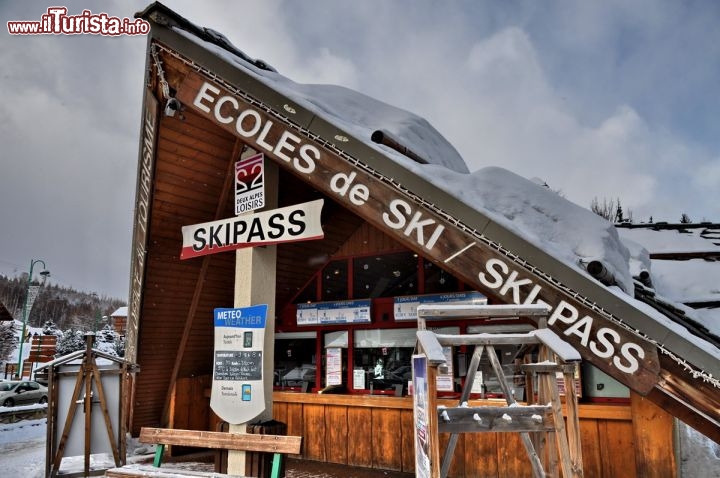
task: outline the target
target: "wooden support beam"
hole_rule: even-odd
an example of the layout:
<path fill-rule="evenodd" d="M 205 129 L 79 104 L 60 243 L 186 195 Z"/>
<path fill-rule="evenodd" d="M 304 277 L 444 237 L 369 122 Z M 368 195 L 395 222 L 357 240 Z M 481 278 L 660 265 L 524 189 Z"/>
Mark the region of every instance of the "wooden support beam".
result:
<path fill-rule="evenodd" d="M 482 304 L 460 304 L 462 305 L 450 304 L 437 305 L 429 304 L 423 304 L 418 306 L 417 310 L 418 318 L 429 320 L 460 318 L 501 318 L 524 317 L 546 317 L 551 309 L 546 305 L 535 304 L 531 305 L 499 304 L 492 305 Z"/>
<path fill-rule="evenodd" d="M 502 407 L 485 406 L 479 407 L 463 407 L 441 408 L 437 409 L 439 432 L 444 433 L 506 432 L 544 432 L 554 430 L 554 425 L 551 407 L 546 405 L 530 405 L 528 406 Z"/>

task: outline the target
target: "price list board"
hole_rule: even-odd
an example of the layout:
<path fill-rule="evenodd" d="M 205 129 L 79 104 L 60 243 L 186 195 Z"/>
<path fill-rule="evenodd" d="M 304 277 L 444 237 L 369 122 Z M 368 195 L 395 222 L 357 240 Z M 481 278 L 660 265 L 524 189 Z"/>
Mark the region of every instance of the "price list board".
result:
<path fill-rule="evenodd" d="M 228 351 L 224 350 L 215 352 L 214 380 L 237 381 L 243 381 L 262 380 L 262 351 Z"/>

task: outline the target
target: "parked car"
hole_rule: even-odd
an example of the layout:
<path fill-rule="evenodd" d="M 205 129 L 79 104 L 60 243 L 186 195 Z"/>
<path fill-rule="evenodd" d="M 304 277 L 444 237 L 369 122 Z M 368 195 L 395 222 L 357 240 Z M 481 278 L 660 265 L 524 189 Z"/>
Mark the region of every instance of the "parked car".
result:
<path fill-rule="evenodd" d="M 315 365 L 309 364 L 303 364 L 299 367 L 295 367 L 281 377 L 281 383 L 285 386 L 301 386 L 304 382 L 308 382 L 314 385 L 316 369 Z"/>
<path fill-rule="evenodd" d="M 18 405 L 24 405 L 36 403 L 45 404 L 48 400 L 48 388 L 35 381 L 4 381 L 0 383 L 0 404 L 6 407 L 10 407 Z"/>

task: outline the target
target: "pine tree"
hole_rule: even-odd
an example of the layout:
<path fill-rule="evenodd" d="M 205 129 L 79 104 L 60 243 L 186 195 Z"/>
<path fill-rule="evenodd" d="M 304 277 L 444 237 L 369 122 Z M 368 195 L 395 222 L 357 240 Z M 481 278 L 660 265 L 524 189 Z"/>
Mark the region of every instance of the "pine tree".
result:
<path fill-rule="evenodd" d="M 692 222 L 690 218 L 686 213 L 682 213 L 680 220 L 680 223 L 684 224 L 688 224 Z"/>
<path fill-rule="evenodd" d="M 57 345 L 57 351 L 56 355 L 59 357 L 64 356 L 76 351 L 85 349 L 86 346 L 83 332 L 79 330 L 75 330 L 71 328 L 64 332 L 62 338 L 59 338 Z"/>
<path fill-rule="evenodd" d="M 0 321 L 0 362 L 4 362 L 8 360 L 10 353 L 18 346 L 18 340 L 14 326 L 14 322 L 11 321 L 6 323 Z"/>
<path fill-rule="evenodd" d="M 42 329 L 43 335 L 52 335 L 58 337 L 62 337 L 63 333 L 59 328 L 52 320 L 47 320 L 43 325 Z"/>

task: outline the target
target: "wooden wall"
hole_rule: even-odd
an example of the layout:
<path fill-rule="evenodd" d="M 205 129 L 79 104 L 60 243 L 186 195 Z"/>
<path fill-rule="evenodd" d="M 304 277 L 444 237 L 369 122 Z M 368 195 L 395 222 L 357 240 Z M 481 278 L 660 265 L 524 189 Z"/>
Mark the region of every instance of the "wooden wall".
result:
<path fill-rule="evenodd" d="M 275 392 L 273 413 L 275 419 L 288 424 L 288 434 L 304 436 L 302 458 L 312 460 L 414 473 L 413 414 L 411 398 L 299 394 Z M 584 477 L 600 477 L 647 478 L 677 476 L 673 447 L 673 417 L 647 400 L 634 394 L 630 404 L 613 405 L 581 404 L 579 409 L 582 440 Z M 478 433 L 461 435 L 449 475 L 453 477 L 468 477 L 519 478 L 532 476 L 530 465 L 518 435 L 506 433 Z M 441 434 L 441 451 L 446 445 L 449 435 Z"/>

